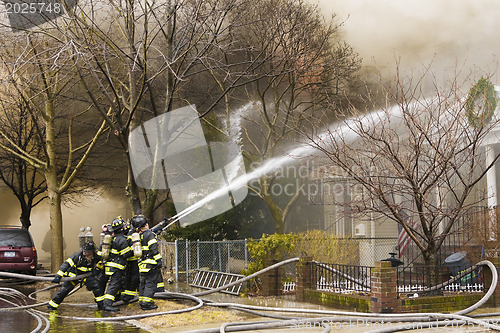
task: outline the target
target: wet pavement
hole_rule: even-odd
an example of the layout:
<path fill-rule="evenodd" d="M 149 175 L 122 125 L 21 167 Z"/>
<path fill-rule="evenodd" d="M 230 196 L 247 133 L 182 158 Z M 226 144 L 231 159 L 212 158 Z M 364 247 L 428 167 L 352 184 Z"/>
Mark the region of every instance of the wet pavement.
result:
<path fill-rule="evenodd" d="M 93 304 L 93 297 L 91 292 L 85 290 L 77 292 L 73 295 L 68 296 L 57 311 L 48 312 L 46 305 L 34 308 L 33 311 L 48 319 L 50 326 L 48 332 L 55 333 L 99 333 L 118 332 L 145 333 L 148 332 L 127 323 L 115 322 L 91 322 L 71 319 L 67 317 L 85 317 L 94 318 L 97 316 L 102 316 L 102 312 L 96 311 L 96 308 L 87 306 L 76 306 L 72 304 Z M 25 311 L 9 311 L 0 313 L 0 331 L 10 333 L 31 332 L 37 328 L 38 322 L 35 318 Z M 0 280 L 0 287 L 7 288 L 12 288 L 22 292 L 25 296 L 32 293 L 41 285 L 36 283 L 16 285 L 12 283 L 3 283 Z M 35 301 L 30 301 L 28 304 L 48 301 L 58 289 L 54 290 L 46 291 L 34 295 Z M 20 297 L 11 297 L 3 295 L 0 301 L 0 308 L 9 307 L 13 306 L 8 301 L 19 303 Z M 42 321 L 43 326 L 38 330 L 41 331 L 46 328 L 46 323 Z"/>

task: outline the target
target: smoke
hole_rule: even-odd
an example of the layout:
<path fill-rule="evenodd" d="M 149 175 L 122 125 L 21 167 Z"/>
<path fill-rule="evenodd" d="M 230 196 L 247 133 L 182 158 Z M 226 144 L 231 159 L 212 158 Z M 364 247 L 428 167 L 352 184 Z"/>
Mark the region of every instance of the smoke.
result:
<path fill-rule="evenodd" d="M 320 0 L 319 5 L 328 14 L 337 14 L 336 20 L 345 21 L 342 37 L 355 48 L 362 58 L 365 66 L 375 66 L 382 71 L 392 71 L 398 58 L 403 70 L 412 70 L 432 63 L 432 70 L 439 75 L 453 75 L 457 68 L 471 73 L 476 76 L 496 73 L 500 51 L 500 21 L 496 16 L 500 6 L 500 2 L 493 0 L 472 1 L 468 0 L 377 0 L 356 0 L 352 1 L 338 0 Z M 496 74 L 492 79 L 500 83 Z"/>
<path fill-rule="evenodd" d="M 65 245 L 64 254 L 65 258 L 69 256 L 79 249 L 79 241 L 78 237 L 81 227 L 91 226 L 94 242 L 99 245 L 100 240 L 99 236 L 102 224 L 106 224 L 111 223 L 116 216 L 120 215 L 125 219 L 130 218 L 127 214 L 130 210 L 127 205 L 127 201 L 116 198 L 108 194 L 105 194 L 92 197 L 83 198 L 80 206 L 63 207 L 63 237 Z M 39 260 L 47 267 L 46 263 L 50 262 L 50 235 L 49 212 L 46 203 L 42 203 L 33 209 L 31 219 L 32 225 L 29 230 L 34 240 L 38 253 Z M 20 225 L 19 220 L 19 215 L 10 214 L 12 215 L 7 224 L 12 225 Z M 19 205 L 17 201 L 9 207 L 15 207 Z"/>

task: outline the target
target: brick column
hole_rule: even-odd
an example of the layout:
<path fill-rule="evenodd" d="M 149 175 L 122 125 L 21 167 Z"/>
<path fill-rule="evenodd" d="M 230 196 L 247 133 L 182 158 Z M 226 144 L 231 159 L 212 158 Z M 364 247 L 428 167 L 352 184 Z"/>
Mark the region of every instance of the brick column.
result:
<path fill-rule="evenodd" d="M 496 307 L 500 306 L 500 280 L 496 287 L 494 293 L 489 299 L 486 304 L 492 307 Z M 486 292 L 491 283 L 492 279 L 492 275 L 490 270 L 488 266 L 483 266 L 484 272 L 484 287 Z M 490 261 L 494 264 L 497 269 L 497 270 L 500 275 L 500 258 L 498 257 L 488 257 L 485 259 Z"/>
<path fill-rule="evenodd" d="M 281 295 L 282 291 L 281 267 L 276 268 L 266 272 L 261 275 L 262 285 L 261 296 L 277 296 Z M 265 261 L 265 267 L 268 267 L 279 262 L 275 259 L 270 259 Z"/>
<path fill-rule="evenodd" d="M 375 267 L 371 271 L 371 288 L 372 298 L 370 306 L 370 311 L 376 313 L 391 313 L 400 311 L 399 302 L 397 295 L 397 271 L 395 267 L 392 267 L 391 262 L 387 261 L 379 261 L 375 263 Z"/>
<path fill-rule="evenodd" d="M 311 257 L 305 257 L 300 259 L 296 266 L 296 301 L 305 301 L 305 289 L 314 289 L 316 281 L 315 275 L 316 273 Z"/>

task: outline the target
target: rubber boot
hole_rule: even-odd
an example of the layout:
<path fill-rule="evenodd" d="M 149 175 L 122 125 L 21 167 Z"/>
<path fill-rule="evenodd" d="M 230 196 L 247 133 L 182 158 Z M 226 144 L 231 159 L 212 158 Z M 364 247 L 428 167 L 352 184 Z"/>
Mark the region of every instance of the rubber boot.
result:
<path fill-rule="evenodd" d="M 113 307 L 112 305 L 112 301 L 108 299 L 105 299 L 103 302 L 103 310 L 105 311 L 109 311 L 114 312 L 119 311 L 119 308 Z"/>
<path fill-rule="evenodd" d="M 142 310 L 153 310 L 158 308 L 158 306 L 153 302 L 141 302 L 140 305 Z"/>
<path fill-rule="evenodd" d="M 97 307 L 98 310 L 103 310 L 103 301 L 98 301 L 97 303 L 96 301 Z"/>

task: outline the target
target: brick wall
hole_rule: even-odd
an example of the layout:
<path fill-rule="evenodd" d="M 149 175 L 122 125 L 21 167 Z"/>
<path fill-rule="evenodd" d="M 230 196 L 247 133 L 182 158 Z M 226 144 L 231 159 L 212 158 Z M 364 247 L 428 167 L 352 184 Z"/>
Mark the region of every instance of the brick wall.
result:
<path fill-rule="evenodd" d="M 478 302 L 484 294 L 467 293 L 441 296 L 421 296 L 413 298 L 407 297 L 398 298 L 397 289 L 397 273 L 396 268 L 392 267 L 390 262 L 386 261 L 377 262 L 371 272 L 371 296 L 349 295 L 342 295 L 329 292 L 317 291 L 315 284 L 318 278 L 314 275 L 316 271 L 313 263 L 305 258 L 297 264 L 297 274 L 296 297 L 297 301 L 305 301 L 364 312 L 378 313 L 417 312 L 452 312 L 466 308 Z M 500 282 L 486 306 L 500 306 Z M 485 268 L 485 289 L 489 288 L 491 280 L 491 274 L 489 268 Z M 489 259 L 498 267 L 500 266 L 500 258 Z"/>

